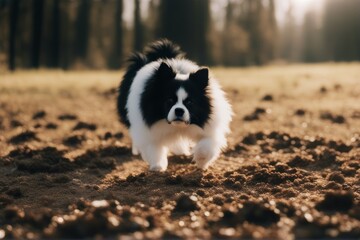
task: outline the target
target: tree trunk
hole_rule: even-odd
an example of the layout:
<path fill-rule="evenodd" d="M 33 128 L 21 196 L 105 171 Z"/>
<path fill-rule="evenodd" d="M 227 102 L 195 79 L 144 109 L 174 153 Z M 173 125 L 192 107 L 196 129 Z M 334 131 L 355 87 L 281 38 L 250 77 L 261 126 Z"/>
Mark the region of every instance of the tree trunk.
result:
<path fill-rule="evenodd" d="M 90 19 L 91 1 L 89 0 L 81 0 L 78 9 L 76 19 L 75 40 L 75 53 L 76 57 L 81 59 L 83 60 L 86 58 L 87 54 L 89 35 L 89 23 Z"/>
<path fill-rule="evenodd" d="M 208 56 L 208 49 L 207 32 L 208 34 L 210 16 L 209 9 L 210 4 L 208 0 L 161 0 L 159 8 L 159 17 L 157 26 L 159 27 L 157 36 L 163 38 L 168 38 L 181 46 L 190 58 L 200 62 L 200 64 L 207 64 L 210 62 Z"/>
<path fill-rule="evenodd" d="M 51 42 L 49 51 L 48 64 L 49 67 L 55 68 L 59 67 L 60 61 L 59 57 L 60 43 L 60 21 L 61 23 L 60 14 L 60 0 L 54 0 L 53 2 L 52 15 L 52 22 L 51 37 L 50 35 Z"/>
<path fill-rule="evenodd" d="M 14 0 L 10 1 L 10 7 L 9 22 L 10 26 L 9 27 L 9 54 L 8 52 L 9 70 L 14 71 L 16 67 L 15 59 L 16 57 L 16 35 L 18 16 L 19 4 L 19 0 Z"/>
<path fill-rule="evenodd" d="M 31 67 L 36 68 L 40 67 L 40 55 L 42 35 L 43 18 L 44 0 L 33 0 L 33 14 L 32 19 L 33 17 L 32 28 L 32 39 L 31 60 Z"/>
<path fill-rule="evenodd" d="M 115 21 L 114 30 L 115 30 L 112 44 L 112 48 L 113 50 L 111 56 L 110 55 L 108 66 L 109 64 L 110 69 L 119 69 L 121 66 L 123 51 L 123 35 L 122 22 L 123 4 L 123 0 L 115 0 Z"/>
<path fill-rule="evenodd" d="M 144 38 L 142 22 L 141 17 L 140 4 L 140 0 L 134 0 L 134 41 L 134 50 L 137 51 L 141 51 L 143 47 L 143 38 Z"/>

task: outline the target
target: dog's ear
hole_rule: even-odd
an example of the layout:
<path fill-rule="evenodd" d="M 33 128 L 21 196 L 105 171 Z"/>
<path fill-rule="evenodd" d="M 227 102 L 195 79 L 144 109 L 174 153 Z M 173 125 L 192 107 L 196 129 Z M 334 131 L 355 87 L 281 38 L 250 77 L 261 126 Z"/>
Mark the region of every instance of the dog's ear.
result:
<path fill-rule="evenodd" d="M 209 79 L 209 72 L 208 68 L 201 68 L 194 73 L 190 74 L 189 78 L 193 81 L 200 85 L 201 87 L 205 89 L 208 85 Z"/>
<path fill-rule="evenodd" d="M 173 79 L 176 75 L 172 68 L 166 63 L 164 62 L 163 61 L 157 71 L 157 74 L 160 79 L 164 80 Z"/>

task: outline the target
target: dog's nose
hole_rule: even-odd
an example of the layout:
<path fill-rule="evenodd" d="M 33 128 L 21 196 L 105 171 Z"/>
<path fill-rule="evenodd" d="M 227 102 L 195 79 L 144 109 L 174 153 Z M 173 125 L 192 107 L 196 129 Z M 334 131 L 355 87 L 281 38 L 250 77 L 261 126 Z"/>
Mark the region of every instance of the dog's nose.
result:
<path fill-rule="evenodd" d="M 176 117 L 182 117 L 183 116 L 185 111 L 183 111 L 185 110 L 181 108 L 177 108 L 176 107 L 175 112 Z"/>

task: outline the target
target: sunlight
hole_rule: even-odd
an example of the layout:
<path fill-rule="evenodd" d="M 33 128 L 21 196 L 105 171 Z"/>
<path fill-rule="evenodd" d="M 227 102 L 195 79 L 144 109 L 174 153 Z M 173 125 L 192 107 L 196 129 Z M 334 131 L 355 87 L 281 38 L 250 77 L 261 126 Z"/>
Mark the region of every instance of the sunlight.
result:
<path fill-rule="evenodd" d="M 296 21 L 301 24 L 306 13 L 309 11 L 321 12 L 324 1 L 325 0 L 286 0 L 288 1 L 280 0 L 276 0 L 277 8 L 277 17 L 280 23 L 282 23 L 286 21 L 286 17 L 285 13 L 291 8 L 293 16 L 294 16 Z"/>
<path fill-rule="evenodd" d="M 316 2 L 317 1 L 309 0 L 291 0 L 294 5 L 296 4 L 299 7 L 305 9 L 309 7 L 310 7 L 311 2 L 313 5 L 315 1 Z"/>
<path fill-rule="evenodd" d="M 315 0 L 317 1 L 311 0 L 290 0 L 290 2 L 292 5 L 295 12 L 299 12 L 304 13 L 310 10 L 317 9 L 323 4 L 323 0 Z"/>

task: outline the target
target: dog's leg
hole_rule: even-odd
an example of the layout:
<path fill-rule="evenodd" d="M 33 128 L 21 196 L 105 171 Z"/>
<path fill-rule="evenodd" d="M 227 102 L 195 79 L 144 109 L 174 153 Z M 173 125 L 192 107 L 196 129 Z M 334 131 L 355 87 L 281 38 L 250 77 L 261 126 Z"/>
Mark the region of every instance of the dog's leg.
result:
<path fill-rule="evenodd" d="M 166 170 L 168 165 L 167 152 L 167 148 L 163 146 L 160 146 L 152 144 L 146 147 L 145 158 L 148 163 L 149 163 L 150 167 L 150 171 L 164 171 Z"/>
<path fill-rule="evenodd" d="M 132 148 L 132 154 L 135 155 L 139 155 L 139 151 L 138 150 L 133 143 Z"/>
<path fill-rule="evenodd" d="M 214 140 L 210 138 L 204 138 L 199 141 L 195 147 L 194 152 L 194 161 L 195 161 L 198 168 L 203 169 L 207 169 L 210 165 L 211 163 L 217 159 L 221 152 L 221 145 Z"/>

